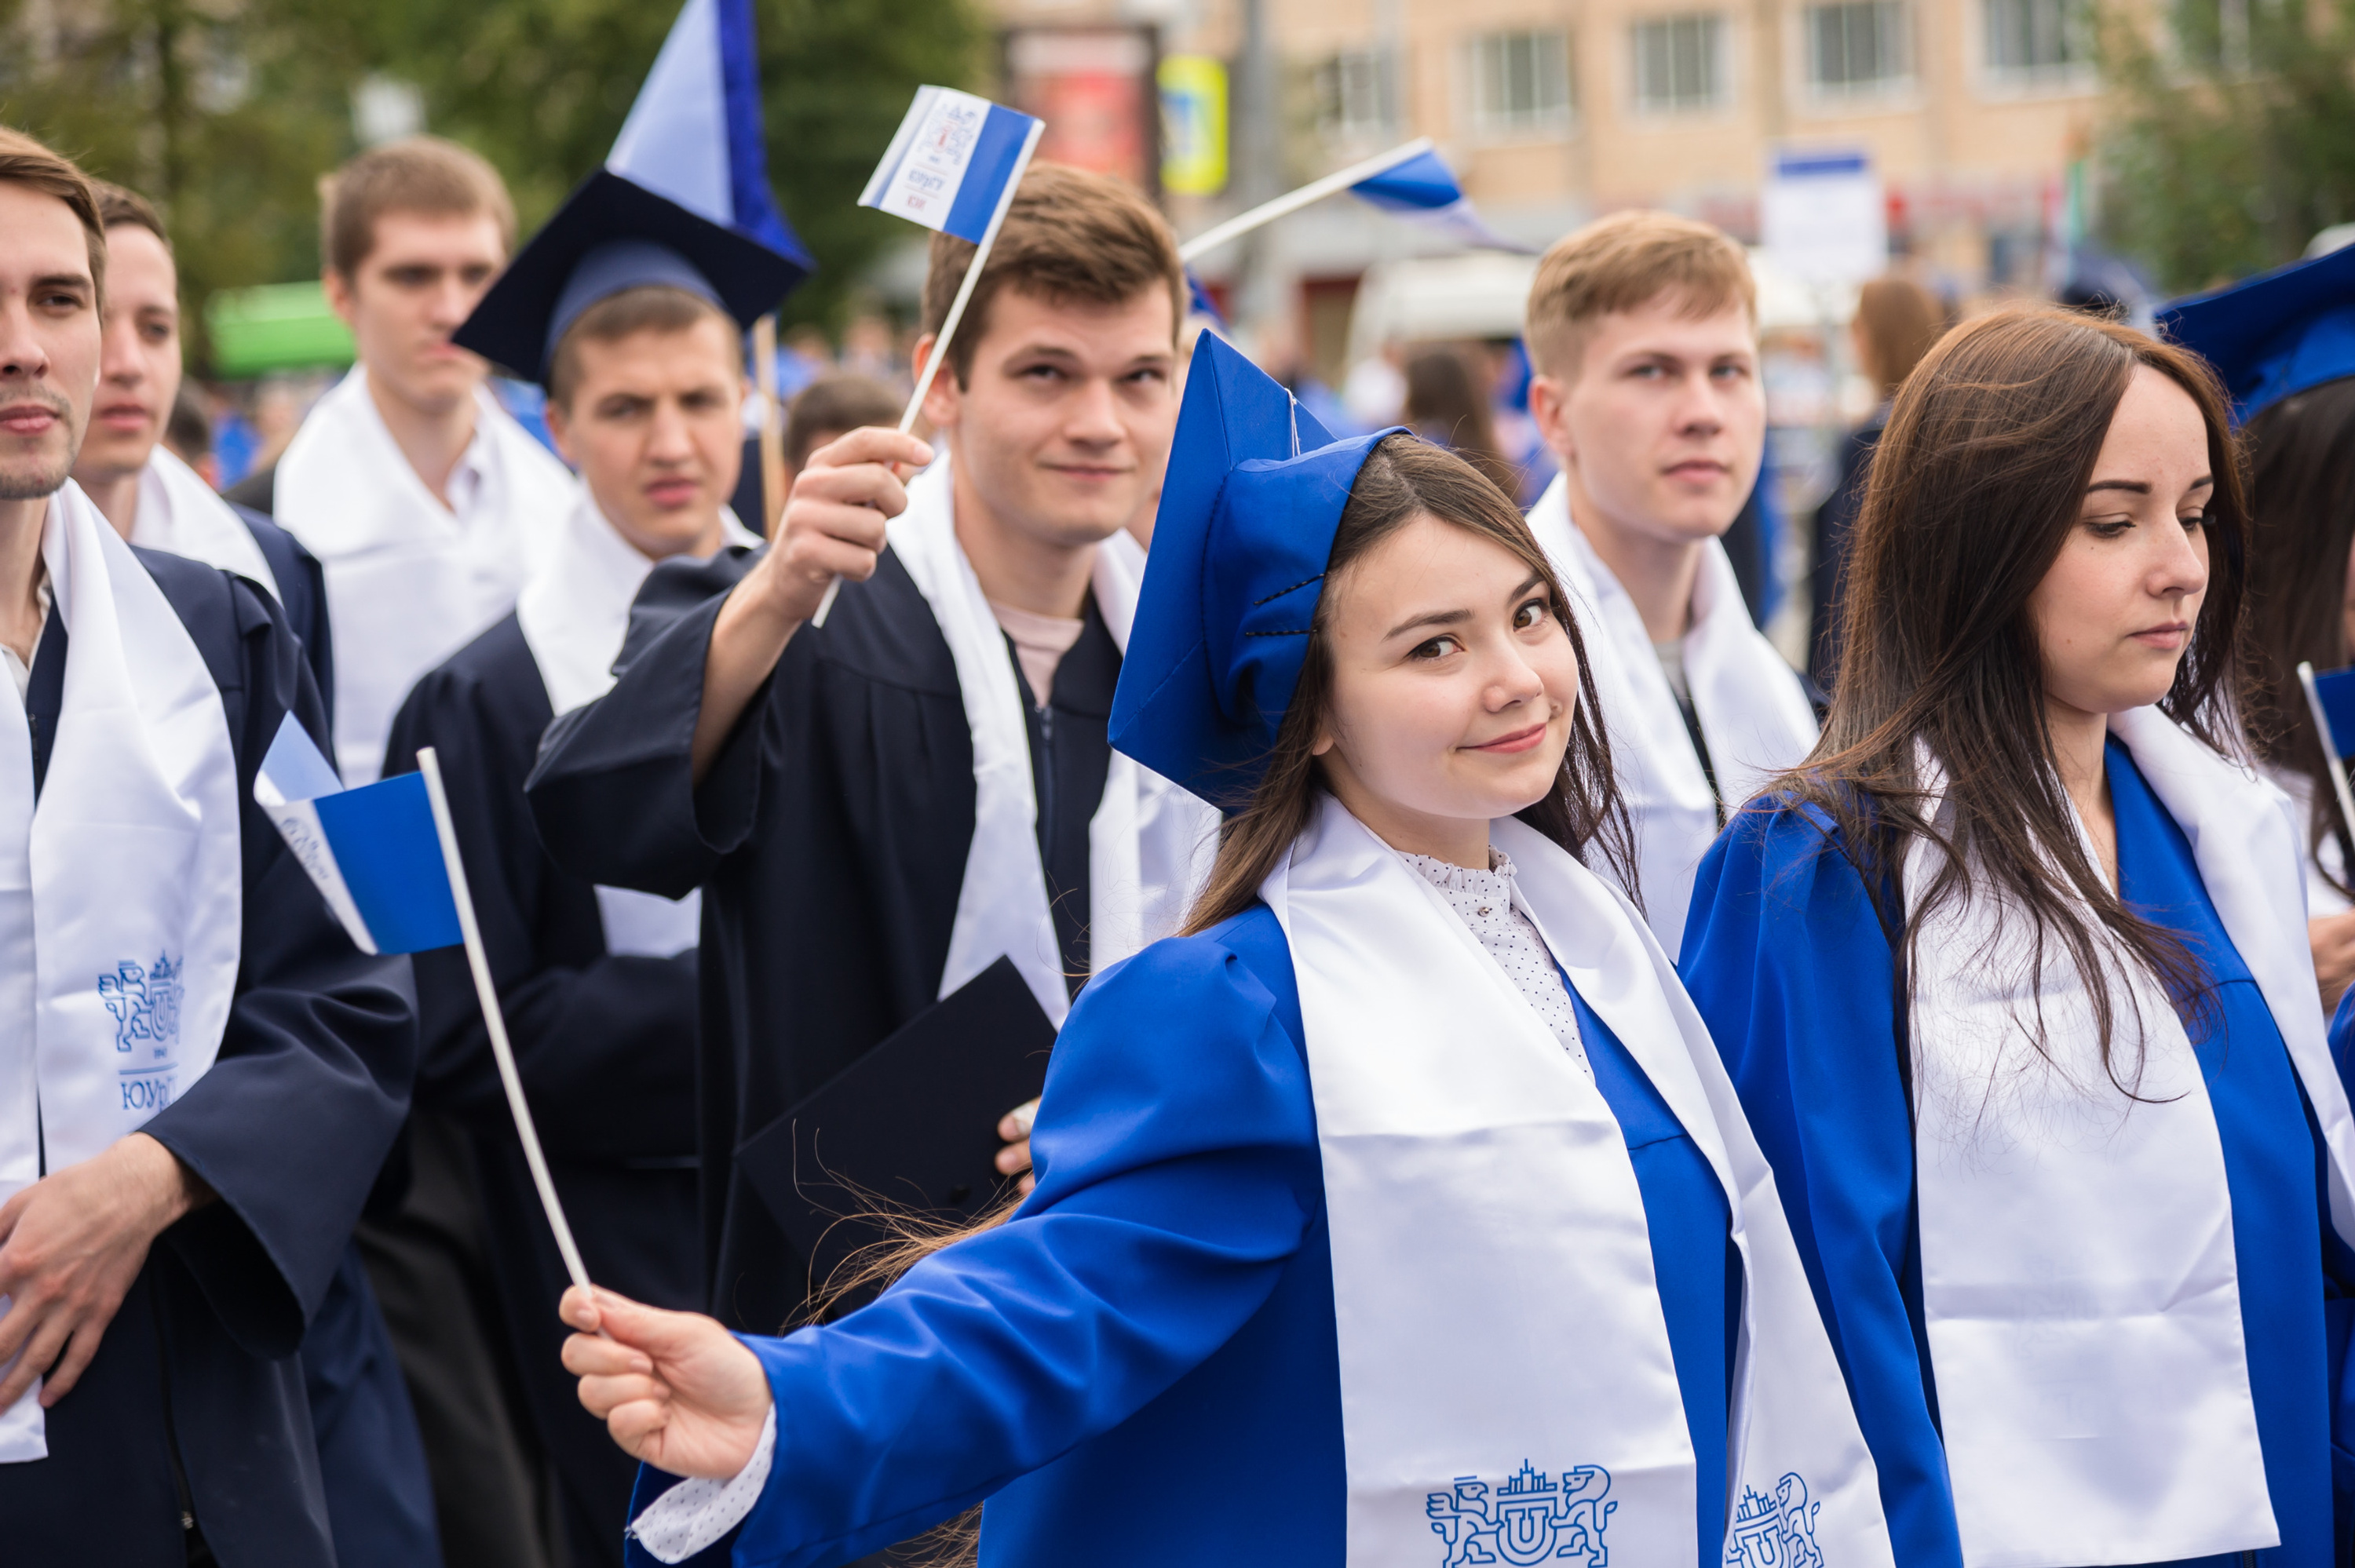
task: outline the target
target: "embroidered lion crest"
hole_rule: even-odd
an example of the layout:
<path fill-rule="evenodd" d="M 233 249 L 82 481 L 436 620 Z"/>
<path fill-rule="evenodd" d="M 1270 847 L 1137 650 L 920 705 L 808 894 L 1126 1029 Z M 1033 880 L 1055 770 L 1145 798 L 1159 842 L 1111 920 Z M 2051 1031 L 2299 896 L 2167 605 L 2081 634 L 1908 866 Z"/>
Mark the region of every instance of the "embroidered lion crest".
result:
<path fill-rule="evenodd" d="M 1428 1494 L 1426 1506 L 1432 1528 L 1448 1546 L 1442 1568 L 1503 1562 L 1523 1568 L 1550 1560 L 1569 1559 L 1585 1568 L 1607 1568 L 1608 1552 L 1603 1538 L 1616 1503 L 1606 1499 L 1610 1486 L 1609 1471 L 1595 1466 L 1572 1467 L 1555 1482 L 1526 1462 L 1490 1496 L 1489 1484 L 1474 1477 L 1457 1478 L 1450 1489 Z"/>
<path fill-rule="evenodd" d="M 1786 1473 L 1776 1484 L 1773 1499 L 1745 1487 L 1729 1530 L 1724 1562 L 1727 1568 L 1824 1568 L 1824 1559 L 1814 1537 L 1814 1524 L 1821 1502 L 1811 1501 L 1805 1480 L 1797 1473 Z"/>
<path fill-rule="evenodd" d="M 126 1053 L 133 1051 L 136 1043 L 149 1044 L 155 1058 L 166 1058 L 178 1044 L 183 994 L 182 962 L 160 952 L 151 968 L 130 959 L 119 962 L 113 973 L 99 975 L 96 987 L 102 1001 L 116 1022 L 116 1050 Z"/>

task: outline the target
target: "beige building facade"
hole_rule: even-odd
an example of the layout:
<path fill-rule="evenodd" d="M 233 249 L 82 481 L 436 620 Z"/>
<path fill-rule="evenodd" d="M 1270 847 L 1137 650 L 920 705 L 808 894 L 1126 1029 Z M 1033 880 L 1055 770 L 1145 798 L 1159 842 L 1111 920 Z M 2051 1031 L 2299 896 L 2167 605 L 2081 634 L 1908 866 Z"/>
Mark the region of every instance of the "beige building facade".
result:
<path fill-rule="evenodd" d="M 2099 104 L 2084 0 L 1260 0 L 1280 83 L 1284 175 L 1300 182 L 1416 135 L 1433 137 L 1484 217 L 1505 235 L 1539 247 L 1593 216 L 1631 205 L 1658 205 L 1713 221 L 1748 241 L 1759 239 L 1759 185 L 1777 151 L 1862 151 L 1886 186 L 1892 255 L 1955 297 L 2041 283 L 2046 243 L 2070 163 L 2084 154 Z M 1294 329 L 1330 354 L 1330 313 L 1373 262 L 1445 248 L 1444 244 L 1345 197 L 1286 219 L 1269 236 L 1269 259 L 1295 304 Z M 1160 54 L 1237 59 L 1243 36 L 1242 0 L 986 0 L 1006 28 L 1124 24 L 1152 26 Z M 1198 232 L 1235 208 L 1230 193 L 1168 200 L 1180 233 Z M 1236 264 L 1232 248 L 1201 268 L 1215 285 Z"/>

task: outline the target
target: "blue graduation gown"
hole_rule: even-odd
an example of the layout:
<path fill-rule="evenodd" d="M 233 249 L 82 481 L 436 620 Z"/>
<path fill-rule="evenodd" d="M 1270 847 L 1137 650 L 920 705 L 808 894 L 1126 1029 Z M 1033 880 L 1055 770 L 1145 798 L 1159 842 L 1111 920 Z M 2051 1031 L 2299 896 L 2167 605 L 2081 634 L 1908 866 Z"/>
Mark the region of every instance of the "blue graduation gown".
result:
<path fill-rule="evenodd" d="M 1014 1220 L 927 1258 L 873 1305 L 835 1324 L 779 1339 L 745 1337 L 765 1367 L 780 1414 L 775 1462 L 761 1501 L 731 1539 L 736 1564 L 834 1565 L 912 1535 L 986 1498 L 980 1557 L 985 1568 L 1338 1564 L 1344 1560 L 1346 1486 L 1333 1283 L 1315 1116 L 1289 945 L 1263 905 L 1199 937 L 1159 943 L 1092 982 L 1059 1038 L 1033 1141 L 1040 1182 Z M 1728 1213 L 1715 1177 L 1625 1049 L 1582 1003 L 1580 1023 L 1600 1082 L 1628 1139 L 1651 1229 L 1671 1345 L 1702 1470 L 1700 1565 L 1719 1559 L 1727 1422 Z M 637 1508 L 672 1481 L 646 1470 Z"/>
<path fill-rule="evenodd" d="M 1911 1568 L 1955 1568 L 1963 1561 L 1938 1426 L 1935 1382 L 1923 1322 L 1913 1135 L 1896 1054 L 1893 956 L 1859 874 L 1820 814 L 1768 801 L 1741 814 L 1701 865 L 1681 969 L 1687 986 L 1711 1030 L 1776 1176 L 1799 1247 L 1876 1462 L 1898 1562 Z M 2125 901 L 2189 943 L 2217 984 L 2212 1024 L 2188 1023 L 2218 1123 L 2228 1181 L 2253 1398 L 2281 1546 L 2252 1554 L 2264 1568 L 2327 1568 L 2335 1561 L 2333 1413 L 2355 1286 L 2355 1256 L 2329 1230 L 2320 1134 L 2268 1007 L 2216 914 L 2183 833 L 2149 789 L 2124 746 L 2110 742 L 2108 762 Z"/>
<path fill-rule="evenodd" d="M 295 711 L 316 738 L 328 731 L 302 651 L 275 602 L 229 574 L 169 555 L 135 551 L 189 632 L 220 690 L 239 771 L 244 888 L 241 970 L 215 1065 L 144 1127 L 218 1194 L 160 1235 L 80 1383 L 48 1413 L 48 1458 L 0 1467 L 0 1557 L 13 1568 L 105 1563 L 111 1568 L 179 1568 L 187 1559 L 181 1516 L 190 1512 L 219 1562 L 328 1568 L 335 1563 L 298 1348 L 330 1292 L 363 1200 L 404 1113 L 415 1059 L 414 1023 L 400 961 L 360 956 L 250 795 L 255 772 L 285 713 Z M 62 619 L 52 615 L 37 654 L 27 699 L 37 788 L 55 738 L 70 647 Z"/>

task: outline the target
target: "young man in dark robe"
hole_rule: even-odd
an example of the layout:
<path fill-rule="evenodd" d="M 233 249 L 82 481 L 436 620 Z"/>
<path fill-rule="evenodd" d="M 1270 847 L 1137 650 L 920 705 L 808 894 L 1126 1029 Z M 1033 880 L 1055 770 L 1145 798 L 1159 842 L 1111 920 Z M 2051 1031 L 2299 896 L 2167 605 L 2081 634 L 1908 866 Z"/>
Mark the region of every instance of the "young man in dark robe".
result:
<path fill-rule="evenodd" d="M 703 1299 L 696 1224 L 694 1037 L 698 903 L 595 885 L 551 863 L 536 836 L 522 788 L 549 721 L 607 689 L 635 593 L 656 561 L 759 543 L 725 504 L 737 478 L 745 385 L 741 333 L 805 273 L 805 266 L 607 175 L 600 175 L 535 238 L 455 339 L 545 384 L 550 432 L 581 477 L 559 546 L 525 582 L 516 609 L 418 683 L 394 719 L 383 772 L 410 771 L 420 747 L 436 747 L 487 951 L 538 1130 L 591 1279 L 683 1308 Z M 474 1154 L 487 1259 L 530 1414 L 556 1472 L 568 1563 L 619 1565 L 635 1468 L 581 1407 L 559 1360 L 563 1329 L 554 1307 L 568 1279 L 512 1124 L 464 954 L 450 948 L 415 958 L 424 1047 L 417 1102 L 465 1126 Z M 697 260 L 746 282 L 726 303 Z"/>
<path fill-rule="evenodd" d="M 165 1568 L 210 1562 L 330 1566 L 336 1563 L 297 1351 L 336 1275 L 363 1200 L 404 1113 L 415 1057 L 414 1023 L 396 963 L 357 954 L 250 794 L 264 751 L 290 713 L 317 739 L 327 723 L 298 643 L 271 596 L 218 567 L 128 546 L 69 476 L 92 413 L 101 355 L 105 238 L 91 185 L 74 165 L 24 136 L 0 130 L 0 1554 L 15 1564 Z"/>
<path fill-rule="evenodd" d="M 1175 421 L 1175 334 L 1186 292 L 1173 238 L 1156 211 L 1117 180 L 1039 164 L 1025 176 L 924 408 L 943 452 L 889 429 L 863 429 L 815 453 L 797 479 L 775 546 L 656 569 L 640 595 L 615 688 L 552 726 L 528 789 L 544 843 L 575 876 L 675 896 L 703 888 L 698 1135 L 708 1308 L 731 1326 L 773 1332 L 804 1304 L 809 1272 L 735 1154 L 842 1069 L 1004 956 L 1054 1022 L 1083 978 L 1173 927 L 1209 850 L 1211 825 L 1199 801 L 1110 753 L 1105 730 L 1143 556 L 1124 530 L 1156 492 Z M 973 248 L 946 235 L 934 238 L 918 358 L 930 355 Z M 1027 1126 L 1006 1121 L 1003 1170 L 1027 1166 Z M 837 575 L 847 579 L 825 625 L 812 620 Z M 1007 1107 L 975 1104 L 976 1122 L 996 1122 Z"/>
<path fill-rule="evenodd" d="M 100 391 L 72 477 L 109 522 L 133 545 L 200 561 L 257 583 L 281 601 L 325 703 L 332 690 L 332 660 L 323 582 L 317 560 L 267 518 L 223 501 L 162 441 L 182 381 L 177 267 L 153 206 L 131 191 L 98 183 L 99 211 L 109 246 Z M 423 1447 L 395 1351 L 356 1244 L 351 1244 L 304 1340 L 302 1359 L 339 1568 L 413 1568 L 440 1560 L 432 1492 Z"/>

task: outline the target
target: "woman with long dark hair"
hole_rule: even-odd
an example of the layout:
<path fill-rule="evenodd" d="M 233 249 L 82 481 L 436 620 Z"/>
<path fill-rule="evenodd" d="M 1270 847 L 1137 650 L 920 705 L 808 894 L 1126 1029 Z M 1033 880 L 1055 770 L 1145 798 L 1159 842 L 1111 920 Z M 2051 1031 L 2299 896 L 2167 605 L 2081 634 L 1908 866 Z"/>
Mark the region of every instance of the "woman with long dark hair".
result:
<path fill-rule="evenodd" d="M 986 1499 L 978 1546 L 984 1564 L 1421 1564 L 1496 1563 L 1890 1565 L 1873 1474 L 1767 1173 L 1706 1035 L 1633 906 L 1583 863 L 1627 853 L 1578 637 L 1545 558 L 1508 497 L 1460 460 L 1401 431 L 1331 444 L 1234 353 L 1207 335 L 1198 351 L 1112 729 L 1135 759 L 1235 810 L 1190 927 L 1092 981 L 1059 1040 L 1033 1136 L 1039 1184 L 1010 1218 L 931 1255 L 868 1308 L 781 1340 L 730 1338 L 709 1319 L 568 1297 L 583 1403 L 648 1465 L 636 1542 L 678 1562 L 741 1520 L 736 1563 L 838 1563 Z"/>
<path fill-rule="evenodd" d="M 1914 1568 L 2242 1562 L 2322 1568 L 2345 1559 L 2334 1524 L 2333 1434 L 2355 1256 L 2355 1130 L 2307 967 L 2296 833 L 2278 794 L 2247 768 L 2241 627 L 2250 522 L 2239 456 L 2215 376 L 2196 356 L 2111 323 L 2043 308 L 1984 316 L 1947 335 L 1901 389 L 1870 475 L 1850 567 L 1847 641 L 1823 740 L 1809 760 L 1738 817 L 1703 866 L 1684 969 L 1776 1172 L 1875 1456 L 1899 1560 Z"/>

